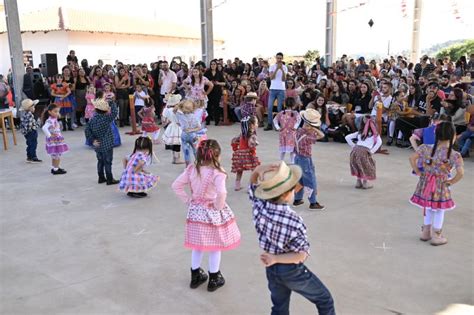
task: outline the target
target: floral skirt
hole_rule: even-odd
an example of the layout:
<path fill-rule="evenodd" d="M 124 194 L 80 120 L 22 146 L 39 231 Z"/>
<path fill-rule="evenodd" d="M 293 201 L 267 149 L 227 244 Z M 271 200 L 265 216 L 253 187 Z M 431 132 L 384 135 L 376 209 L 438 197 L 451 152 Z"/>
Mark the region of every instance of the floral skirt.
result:
<path fill-rule="evenodd" d="M 419 180 L 418 184 L 414 193 L 410 200 L 412 204 L 424 209 L 439 210 L 451 210 L 455 208 L 455 204 L 451 196 L 450 188 L 444 182 L 449 178 L 446 176 L 437 176 L 423 173 Z"/>
<path fill-rule="evenodd" d="M 200 203 L 191 202 L 189 206 L 186 222 L 185 241 L 185 247 L 198 250 L 211 251 L 216 251 L 229 250 L 237 247 L 240 243 L 241 236 L 233 212 L 227 204 L 223 210 L 217 210 L 208 205 L 204 205 Z"/>
<path fill-rule="evenodd" d="M 64 137 L 61 135 L 52 135 L 51 137 L 47 138 L 46 137 L 46 142 L 45 146 L 47 154 L 53 157 L 59 157 L 63 154 L 69 151 L 68 145 L 64 142 Z"/>
<path fill-rule="evenodd" d="M 248 170 L 253 170 L 261 164 L 258 158 L 254 149 L 238 149 L 233 152 L 232 159 L 232 165 L 231 172 L 234 173 L 240 172 Z"/>
<path fill-rule="evenodd" d="M 352 150 L 350 156 L 350 164 L 351 174 L 359 179 L 368 180 L 376 180 L 376 165 L 371 153 L 369 149 L 365 147 L 356 145 Z"/>

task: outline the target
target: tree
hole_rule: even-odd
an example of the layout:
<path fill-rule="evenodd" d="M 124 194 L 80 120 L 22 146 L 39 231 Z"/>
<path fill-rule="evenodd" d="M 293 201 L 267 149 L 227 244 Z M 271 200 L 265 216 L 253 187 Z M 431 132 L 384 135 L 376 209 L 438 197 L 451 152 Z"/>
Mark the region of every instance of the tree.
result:
<path fill-rule="evenodd" d="M 319 51 L 317 50 L 308 50 L 304 55 L 305 64 L 309 66 L 310 66 L 315 63 L 316 58 L 319 58 L 320 56 Z"/>
<path fill-rule="evenodd" d="M 435 57 L 439 58 L 450 57 L 451 60 L 456 61 L 462 56 L 467 56 L 474 52 L 474 40 L 468 40 L 461 44 L 455 44 L 440 50 Z"/>

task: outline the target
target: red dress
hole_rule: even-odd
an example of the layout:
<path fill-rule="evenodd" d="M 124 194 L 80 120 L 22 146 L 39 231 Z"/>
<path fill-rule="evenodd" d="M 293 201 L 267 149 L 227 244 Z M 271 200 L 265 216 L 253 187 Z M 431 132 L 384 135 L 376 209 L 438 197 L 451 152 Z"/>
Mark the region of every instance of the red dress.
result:
<path fill-rule="evenodd" d="M 153 107 L 144 107 L 143 109 L 142 130 L 143 131 L 152 133 L 159 130 L 159 127 L 156 125 L 154 115 L 155 117 L 155 112 Z"/>
<path fill-rule="evenodd" d="M 233 173 L 242 172 L 248 170 L 254 170 L 257 166 L 261 164 L 256 154 L 256 147 L 258 144 L 256 134 L 253 134 L 250 138 L 246 138 L 242 136 L 232 139 L 231 145 L 233 150 L 232 161 L 232 165 L 231 172 Z"/>

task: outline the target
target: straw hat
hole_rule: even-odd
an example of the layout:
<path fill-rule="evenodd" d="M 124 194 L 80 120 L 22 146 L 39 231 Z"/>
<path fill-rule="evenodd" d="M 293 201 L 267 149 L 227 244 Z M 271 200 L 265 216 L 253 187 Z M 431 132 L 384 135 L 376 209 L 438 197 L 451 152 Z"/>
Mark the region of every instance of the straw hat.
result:
<path fill-rule="evenodd" d="M 319 127 L 321 124 L 321 116 L 319 112 L 316 110 L 311 108 L 300 112 L 300 114 L 304 122 L 312 126 L 313 127 Z"/>
<path fill-rule="evenodd" d="M 92 101 L 93 104 L 96 109 L 106 112 L 110 109 L 109 103 L 103 98 L 99 98 Z"/>
<path fill-rule="evenodd" d="M 26 99 L 21 102 L 21 109 L 19 110 L 25 111 L 27 110 L 33 106 L 37 105 L 39 102 L 39 100 L 36 100 Z"/>
<path fill-rule="evenodd" d="M 172 107 L 178 104 L 181 100 L 182 96 L 178 94 L 169 94 L 165 97 L 166 101 L 166 105 L 170 107 Z"/>
<path fill-rule="evenodd" d="M 264 174 L 264 180 L 260 182 L 258 186 L 255 191 L 255 196 L 260 199 L 269 200 L 277 197 L 283 194 L 291 189 L 296 186 L 300 179 L 302 175 L 302 171 L 300 167 L 296 165 L 292 165 L 288 166 L 285 162 L 281 162 L 279 167 L 277 171 L 268 172 Z"/>
<path fill-rule="evenodd" d="M 249 98 L 258 99 L 258 97 L 257 93 L 253 92 L 250 92 L 246 94 L 245 97 L 245 98 Z"/>

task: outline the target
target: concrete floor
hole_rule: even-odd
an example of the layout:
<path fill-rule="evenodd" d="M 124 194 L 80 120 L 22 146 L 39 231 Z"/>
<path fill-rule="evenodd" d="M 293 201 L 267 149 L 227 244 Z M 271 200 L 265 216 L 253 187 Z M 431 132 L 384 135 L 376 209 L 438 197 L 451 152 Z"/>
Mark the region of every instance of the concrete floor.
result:
<path fill-rule="evenodd" d="M 232 190 L 234 179 L 232 174 L 228 180 L 228 202 L 236 214 L 243 238 L 240 248 L 223 254 L 222 271 L 227 281 L 226 286 L 214 293 L 208 293 L 204 287 L 194 290 L 188 289 L 190 252 L 182 246 L 186 208 L 175 197 L 170 188 L 171 183 L 184 168 L 180 165 L 170 165 L 170 154 L 160 146 L 155 149 L 162 162 L 151 165 L 150 171 L 161 176 L 160 184 L 146 199 L 132 200 L 112 187 L 96 184 L 95 154 L 84 146 L 83 129 L 63 134 L 71 147 L 62 165 L 69 173 L 63 176 L 52 176 L 49 172 L 49 161 L 43 149 L 44 141 L 40 136 L 39 155 L 45 162 L 41 165 L 25 164 L 24 139 L 20 136 L 20 144 L 7 151 L 0 151 L 1 181 L 0 187 L 1 211 L 0 314 L 269 314 L 271 304 L 264 271 L 258 259 L 260 252 L 251 219 L 251 209 L 244 190 L 237 193 Z M 323 212 L 310 212 L 303 206 L 296 208 L 307 224 L 312 254 L 306 263 L 332 291 L 338 314 L 432 314 L 453 303 L 474 304 L 473 249 L 473 182 L 474 164 L 472 159 L 465 162 L 466 178 L 452 189 L 458 208 L 447 215 L 444 228 L 449 244 L 436 248 L 418 240 L 422 216 L 421 211 L 407 202 L 416 185 L 416 178 L 411 175 L 407 158 L 410 151 L 391 147 L 389 156 L 377 155 L 378 177 L 374 190 L 364 191 L 353 189 L 354 180 L 348 172 L 349 146 L 335 143 L 318 143 L 313 150 L 319 185 L 319 201 L 328 208 Z M 219 140 L 223 148 L 223 165 L 230 171 L 230 139 L 238 133 L 238 126 L 229 127 L 210 127 L 209 136 Z M 263 162 L 273 162 L 277 156 L 277 133 L 260 131 L 258 153 Z M 119 179 L 121 171 L 120 158 L 131 152 L 134 138 L 122 134 L 123 145 L 115 150 L 114 174 Z M 315 314 L 314 306 L 294 293 L 291 305 L 292 314 Z"/>

